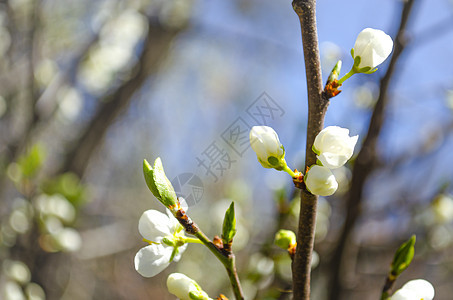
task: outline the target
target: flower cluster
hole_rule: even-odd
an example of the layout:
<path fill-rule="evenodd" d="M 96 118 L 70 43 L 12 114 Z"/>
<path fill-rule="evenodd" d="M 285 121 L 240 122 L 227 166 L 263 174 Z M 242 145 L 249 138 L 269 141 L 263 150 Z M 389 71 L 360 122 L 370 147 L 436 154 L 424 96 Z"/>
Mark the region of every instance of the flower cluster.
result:
<path fill-rule="evenodd" d="M 167 215 L 155 210 L 147 210 L 142 215 L 139 221 L 138 229 L 143 238 L 149 245 L 142 248 L 138 251 L 134 259 L 136 271 L 144 277 L 153 277 L 165 269 L 173 261 L 178 262 L 187 246 L 183 228 L 167 209 Z"/>
<path fill-rule="evenodd" d="M 334 126 L 329 126 L 322 130 L 316 137 L 312 149 L 317 155 L 319 165 L 315 165 L 311 166 L 305 175 L 304 180 L 308 190 L 313 194 L 324 196 L 332 195 L 338 189 L 338 184 L 331 170 L 341 167 L 352 157 L 354 149 L 358 139 L 358 136 L 349 137 L 349 129 Z"/>
<path fill-rule="evenodd" d="M 304 181 L 308 190 L 313 194 L 323 196 L 331 195 L 338 189 L 338 184 L 331 170 L 341 167 L 352 157 L 354 149 L 358 139 L 358 136 L 349 137 L 349 129 L 342 128 L 337 126 L 330 126 L 321 131 L 314 140 L 313 150 L 317 155 L 318 161 L 318 165 L 311 166 L 304 177 Z M 283 145 L 280 142 L 277 134 L 271 127 L 265 126 L 253 126 L 250 132 L 250 141 L 252 148 L 255 152 L 259 161 L 264 168 L 272 168 L 289 173 L 294 179 L 298 175 L 288 167 L 284 157 L 285 153 Z"/>

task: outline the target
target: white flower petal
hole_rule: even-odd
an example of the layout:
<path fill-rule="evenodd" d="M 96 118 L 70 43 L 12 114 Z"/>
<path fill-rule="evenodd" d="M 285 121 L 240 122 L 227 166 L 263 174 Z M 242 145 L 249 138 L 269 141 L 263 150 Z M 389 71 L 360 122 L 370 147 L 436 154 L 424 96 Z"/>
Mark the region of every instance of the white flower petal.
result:
<path fill-rule="evenodd" d="M 332 172 L 328 168 L 323 166 L 313 165 L 308 171 L 305 176 L 304 180 L 308 190 L 314 195 L 327 196 L 332 195 L 338 189 L 338 184 Z"/>
<path fill-rule="evenodd" d="M 401 289 L 397 291 L 391 296 L 390 300 L 418 300 L 416 295 L 413 291 L 409 290 Z"/>
<path fill-rule="evenodd" d="M 415 279 L 417 280 L 412 280 L 403 285 L 402 289 L 411 291 L 415 294 L 417 298 L 415 299 L 432 300 L 434 297 L 435 293 L 434 288 L 431 283 L 423 279 Z"/>
<path fill-rule="evenodd" d="M 252 149 L 254 150 L 256 154 L 258 159 L 263 166 L 264 167 L 269 168 L 276 167 L 269 164 L 268 158 L 272 156 L 279 160 L 283 158 L 284 154 L 283 146 L 280 142 L 277 134 L 271 127 L 265 126 L 255 126 L 251 129 L 249 137 Z"/>
<path fill-rule="evenodd" d="M 361 61 L 358 68 L 370 67 L 372 69 L 380 64 L 389 56 L 393 49 L 393 42 L 390 36 L 389 36 L 384 32 L 380 30 L 370 28 L 366 28 L 360 32 L 356 40 L 354 47 L 354 57 L 361 56 Z"/>
<path fill-rule="evenodd" d="M 152 277 L 163 271 L 170 263 L 170 259 L 173 249 L 174 248 L 165 246 L 158 244 L 153 244 L 148 246 L 141 248 L 137 253 L 134 259 L 135 268 L 138 273 L 145 277 Z"/>
<path fill-rule="evenodd" d="M 318 154 L 318 158 L 325 167 L 332 169 L 338 168 L 342 166 L 352 157 L 354 149 L 358 139 L 358 136 L 349 137 L 349 129 L 334 126 L 330 126 L 323 129 L 316 137 L 313 146 Z"/>
<path fill-rule="evenodd" d="M 190 295 L 191 292 L 195 294 L 202 299 L 210 299 L 208 296 L 194 280 L 185 275 L 181 273 L 173 273 L 168 276 L 167 281 L 167 287 L 169 292 L 176 296 L 181 300 L 191 300 Z"/>
<path fill-rule="evenodd" d="M 174 225 L 171 219 L 167 215 L 155 210 L 146 210 L 142 215 L 139 220 L 138 228 L 141 235 L 146 239 L 150 241 L 156 242 L 160 242 L 163 237 L 172 235 L 172 229 Z"/>

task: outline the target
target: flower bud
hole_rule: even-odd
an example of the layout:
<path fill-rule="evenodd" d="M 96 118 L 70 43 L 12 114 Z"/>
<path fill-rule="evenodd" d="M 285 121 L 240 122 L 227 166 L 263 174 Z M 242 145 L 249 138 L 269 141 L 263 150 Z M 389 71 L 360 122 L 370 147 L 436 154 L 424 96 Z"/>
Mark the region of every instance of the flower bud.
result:
<path fill-rule="evenodd" d="M 371 71 L 388 57 L 392 51 L 393 47 L 393 42 L 390 36 L 380 30 L 370 28 L 366 28 L 360 32 L 356 40 L 354 47 L 351 51 L 352 56 L 354 59 L 354 66 L 357 71 L 365 73 Z"/>
<path fill-rule="evenodd" d="M 338 189 L 338 184 L 332 172 L 328 168 L 323 166 L 313 165 L 307 172 L 304 177 L 304 181 L 308 190 L 314 195 L 327 196 L 332 195 Z"/>
<path fill-rule="evenodd" d="M 284 159 L 285 151 L 283 146 L 280 142 L 277 133 L 271 127 L 265 126 L 253 126 L 250 132 L 250 140 L 251 146 L 257 155 L 258 160 L 264 168 L 274 168 L 278 170 L 282 170 L 285 165 L 286 167 L 286 162 Z"/>
<path fill-rule="evenodd" d="M 296 236 L 294 232 L 290 230 L 286 230 L 282 229 L 276 233 L 274 241 L 274 244 L 283 249 L 286 250 L 291 246 L 296 244 Z"/>
<path fill-rule="evenodd" d="M 348 129 L 335 126 L 330 126 L 323 129 L 316 137 L 313 146 L 313 151 L 318 154 L 317 158 L 321 161 L 322 165 L 331 169 L 335 169 L 342 166 L 352 157 L 354 149 L 358 139 L 358 135 L 350 138 Z"/>
<path fill-rule="evenodd" d="M 393 294 L 390 298 L 390 300 L 412 300 L 416 299 L 431 300 L 434 298 L 435 292 L 433 287 L 431 283 L 423 279 L 415 279 L 417 280 L 412 280 L 408 282 L 400 289 Z"/>
<path fill-rule="evenodd" d="M 150 190 L 157 199 L 168 208 L 170 209 L 177 207 L 178 200 L 175 192 L 173 187 L 171 183 L 166 176 L 163 167 L 162 163 L 160 158 L 156 158 L 153 168 L 145 159 L 143 163 L 143 169 L 145 180 Z"/>
<path fill-rule="evenodd" d="M 167 287 L 169 292 L 177 297 L 182 300 L 189 300 L 198 299 L 202 300 L 206 299 L 206 300 L 210 299 L 209 297 L 194 280 L 181 273 L 173 273 L 168 276 L 167 281 Z"/>
<path fill-rule="evenodd" d="M 396 276 L 399 276 L 410 264 L 411 263 L 414 256 L 415 249 L 414 248 L 416 239 L 416 235 L 412 235 L 412 236 L 409 240 L 402 244 L 396 252 L 393 261 L 391 265 L 391 273 Z"/>

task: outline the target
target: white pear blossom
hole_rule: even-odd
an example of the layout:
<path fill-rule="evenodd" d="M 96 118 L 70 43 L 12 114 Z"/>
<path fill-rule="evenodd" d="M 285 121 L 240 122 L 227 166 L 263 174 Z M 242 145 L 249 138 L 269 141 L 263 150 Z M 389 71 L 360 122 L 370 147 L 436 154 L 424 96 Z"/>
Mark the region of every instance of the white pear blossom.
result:
<path fill-rule="evenodd" d="M 135 268 L 139 274 L 145 277 L 153 277 L 168 267 L 171 261 L 179 261 L 181 255 L 187 247 L 187 244 L 183 242 L 185 238 L 183 228 L 176 219 L 171 214 L 167 209 L 167 215 L 155 210 L 147 210 L 142 215 L 140 219 L 138 228 L 145 241 L 151 244 L 140 249 L 137 253 L 134 260 Z"/>
<path fill-rule="evenodd" d="M 332 195 L 338 189 L 338 184 L 334 176 L 330 170 L 326 167 L 317 165 L 312 165 L 305 175 L 304 180 L 307 188 L 311 193 L 315 195 L 326 196 Z"/>
<path fill-rule="evenodd" d="M 181 300 L 190 300 L 194 299 L 193 296 L 197 299 L 204 300 L 210 300 L 210 299 L 206 292 L 203 291 L 196 281 L 181 273 L 173 273 L 168 276 L 167 281 L 167 287 L 169 292 L 176 296 Z M 192 297 L 189 295 L 192 294 Z"/>
<path fill-rule="evenodd" d="M 390 36 L 381 30 L 369 28 L 366 28 L 360 32 L 356 40 L 353 50 L 353 55 L 354 61 L 357 57 L 361 57 L 360 63 L 357 67 L 358 70 L 365 68 L 373 69 L 384 61 L 389 56 L 393 49 L 393 42 Z"/>
<path fill-rule="evenodd" d="M 280 142 L 277 134 L 272 127 L 265 126 L 253 126 L 250 132 L 250 141 L 252 149 L 254 150 L 261 165 L 266 168 L 275 168 L 281 170 L 286 164 L 284 157 L 285 153 L 283 145 Z"/>
<path fill-rule="evenodd" d="M 393 294 L 390 298 L 390 300 L 433 300 L 435 293 L 434 288 L 431 283 L 423 279 L 415 279 L 417 280 L 412 280 L 408 282 L 400 289 Z"/>
<path fill-rule="evenodd" d="M 436 197 L 431 206 L 435 217 L 437 222 L 442 223 L 447 223 L 452 221 L 453 219 L 453 195 L 443 194 Z"/>
<path fill-rule="evenodd" d="M 318 158 L 324 166 L 333 169 L 341 167 L 352 157 L 354 149 L 358 139 L 358 135 L 351 137 L 350 138 L 348 129 L 335 126 L 330 126 L 323 129 L 316 137 L 313 146 L 313 151 L 318 154 Z"/>

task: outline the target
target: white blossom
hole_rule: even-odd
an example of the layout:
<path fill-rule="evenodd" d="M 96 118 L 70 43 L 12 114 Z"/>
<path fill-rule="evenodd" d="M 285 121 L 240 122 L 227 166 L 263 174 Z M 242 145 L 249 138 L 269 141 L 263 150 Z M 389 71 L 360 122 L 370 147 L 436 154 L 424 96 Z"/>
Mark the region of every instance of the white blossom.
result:
<path fill-rule="evenodd" d="M 313 165 L 307 172 L 305 175 L 304 180 L 307 188 L 311 193 L 315 195 L 326 196 L 332 195 L 338 189 L 338 184 L 332 172 L 328 168 L 323 166 Z"/>
<path fill-rule="evenodd" d="M 316 137 L 313 146 L 313 151 L 318 154 L 318 158 L 324 166 L 333 169 L 341 167 L 352 157 L 354 149 L 358 139 L 358 135 L 351 137 L 350 138 L 348 129 L 335 126 L 330 126 L 323 129 Z"/>
<path fill-rule="evenodd" d="M 285 153 L 283 145 L 280 142 L 277 134 L 272 127 L 264 126 L 253 126 L 250 132 L 250 141 L 252 149 L 254 150 L 261 165 L 266 168 L 275 168 L 280 169 L 283 167 L 282 163 L 287 164 L 284 161 L 284 155 Z"/>
<path fill-rule="evenodd" d="M 384 32 L 378 29 L 366 28 L 360 32 L 356 40 L 353 50 L 353 54 L 354 60 L 357 56 L 361 58 L 360 63 L 357 67 L 359 70 L 363 68 L 368 68 L 373 69 L 380 64 L 389 56 L 392 51 L 393 47 L 393 42 L 390 36 Z"/>
<path fill-rule="evenodd" d="M 137 253 L 134 260 L 136 271 L 144 277 L 153 277 L 168 267 L 171 261 L 177 262 L 188 245 L 182 241 L 184 238 L 184 232 L 182 227 L 167 209 L 167 215 L 155 210 L 147 210 L 142 215 L 140 219 L 138 228 L 140 233 L 146 242 L 151 244 L 142 248 Z"/>
<path fill-rule="evenodd" d="M 452 221 L 453 219 L 453 196 L 451 195 L 443 194 L 436 197 L 436 198 L 433 202 L 431 207 L 433 212 L 436 219 L 439 223 L 447 223 Z"/>
<path fill-rule="evenodd" d="M 423 279 L 415 279 L 417 280 L 412 280 L 408 282 L 400 289 L 393 294 L 390 298 L 390 300 L 431 300 L 434 298 L 435 292 L 433 287 L 431 283 Z"/>
<path fill-rule="evenodd" d="M 181 300 L 190 300 L 194 299 L 190 297 L 191 292 L 193 296 L 196 296 L 196 299 L 207 299 L 205 300 L 211 299 L 201 288 L 197 283 L 197 282 L 192 279 L 181 273 L 173 273 L 168 276 L 167 281 L 167 287 L 169 292 L 176 296 Z"/>

